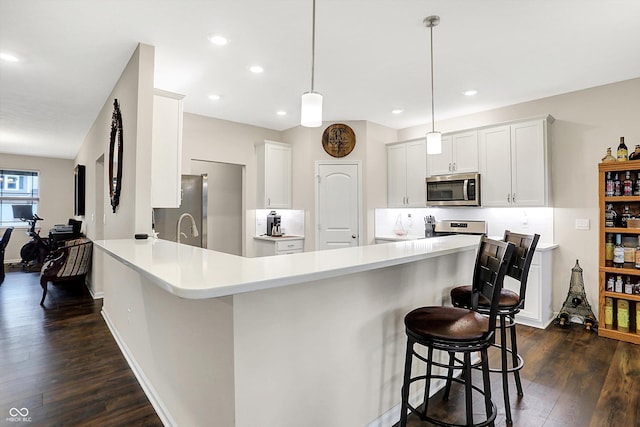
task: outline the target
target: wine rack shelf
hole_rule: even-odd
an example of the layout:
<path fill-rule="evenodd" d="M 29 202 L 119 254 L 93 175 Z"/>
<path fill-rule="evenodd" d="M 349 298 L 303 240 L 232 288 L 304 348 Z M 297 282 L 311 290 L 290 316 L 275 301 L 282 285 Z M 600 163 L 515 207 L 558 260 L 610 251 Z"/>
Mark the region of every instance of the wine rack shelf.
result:
<path fill-rule="evenodd" d="M 599 238 L 599 288 L 598 296 L 599 306 L 598 313 L 599 323 L 598 334 L 601 336 L 623 341 L 640 344 L 640 316 L 636 316 L 636 308 L 640 307 L 640 295 L 636 294 L 607 291 L 607 279 L 612 276 L 621 276 L 624 280 L 628 278 L 632 284 L 640 283 L 640 269 L 634 268 L 634 263 L 626 260 L 623 268 L 609 266 L 606 259 L 605 248 L 607 236 L 621 235 L 621 240 L 638 242 L 640 235 L 640 228 L 634 228 L 620 227 L 618 222 L 615 227 L 605 227 L 605 213 L 608 205 L 612 205 L 619 216 L 623 212 L 623 208 L 627 206 L 632 214 L 640 219 L 640 196 L 605 196 L 607 173 L 618 174 L 622 180 L 627 171 L 631 172 L 635 189 L 637 180 L 640 180 L 640 160 L 632 161 L 604 163 L 599 165 Z M 605 301 L 609 298 L 613 299 L 613 324 L 606 324 Z M 624 311 L 618 312 L 618 302 L 628 307 L 628 329 L 618 325 L 618 314 L 621 314 L 622 326 L 624 326 Z"/>

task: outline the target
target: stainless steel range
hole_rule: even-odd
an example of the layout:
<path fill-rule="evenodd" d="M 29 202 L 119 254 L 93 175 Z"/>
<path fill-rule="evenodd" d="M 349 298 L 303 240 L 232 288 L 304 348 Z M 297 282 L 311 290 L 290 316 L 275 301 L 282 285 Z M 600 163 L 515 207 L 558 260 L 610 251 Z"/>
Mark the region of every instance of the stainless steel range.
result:
<path fill-rule="evenodd" d="M 486 234 L 488 226 L 486 221 L 468 220 L 446 220 L 442 221 L 437 221 L 435 225 L 433 236 L 435 237 L 458 234 L 473 234 L 475 235 Z"/>

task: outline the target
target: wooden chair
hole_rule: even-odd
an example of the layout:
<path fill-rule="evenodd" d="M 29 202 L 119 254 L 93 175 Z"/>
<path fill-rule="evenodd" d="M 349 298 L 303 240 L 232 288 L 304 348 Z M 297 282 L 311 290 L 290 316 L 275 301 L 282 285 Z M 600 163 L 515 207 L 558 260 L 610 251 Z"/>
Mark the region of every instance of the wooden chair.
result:
<path fill-rule="evenodd" d="M 487 349 L 494 340 L 498 307 L 498 300 L 509 263 L 514 250 L 514 244 L 492 240 L 482 236 L 478 250 L 474 269 L 472 287 L 472 306 L 476 309 L 480 298 L 489 302 L 490 309 L 488 315 L 483 315 L 472 309 L 437 306 L 418 308 L 407 314 L 404 320 L 407 337 L 407 344 L 403 384 L 400 426 L 405 427 L 407 422 L 407 410 L 414 412 L 423 420 L 442 426 L 456 425 L 477 426 L 492 425 L 497 413 L 496 405 L 492 403 Z M 447 392 L 452 381 L 464 384 L 465 396 L 466 424 L 450 424 L 428 415 L 429 392 L 432 379 L 447 380 Z M 416 381 L 425 381 L 424 399 L 421 410 L 412 406 L 409 402 L 411 384 Z M 483 384 L 481 388 L 472 384 L 471 370 L 472 366 L 471 357 L 475 352 L 479 352 L 483 374 Z M 483 421 L 474 423 L 473 416 L 473 391 L 479 392 L 484 398 L 486 417 Z M 412 362 L 414 357 L 426 363 L 426 374 L 411 378 Z M 448 364 L 434 360 L 434 350 L 446 351 L 451 357 Z M 439 375 L 432 372 L 434 366 L 448 369 L 447 375 Z M 417 344 L 427 348 L 427 357 L 413 349 Z M 453 378 L 452 369 L 462 369 L 462 378 Z M 461 355 L 461 359 L 455 358 L 456 353 Z"/>
<path fill-rule="evenodd" d="M 515 315 L 524 307 L 528 274 L 539 238 L 538 234 L 530 235 L 515 233 L 505 230 L 503 241 L 514 243 L 515 251 L 506 274 L 519 282 L 519 293 L 503 288 L 499 296 L 498 307 L 500 338 L 500 344 L 492 344 L 500 348 L 502 365 L 500 369 L 491 368 L 489 372 L 500 372 L 502 375 L 503 391 L 507 423 L 512 423 L 508 382 L 508 373 L 514 374 L 518 396 L 523 396 L 523 391 L 519 371 L 524 365 L 524 361 L 517 351 L 517 341 Z M 471 298 L 472 294 L 472 288 L 469 284 L 453 288 L 450 292 L 452 303 L 455 307 L 472 308 Z M 477 309 L 481 313 L 487 314 L 490 308 L 487 301 L 480 300 Z M 510 347 L 507 346 L 507 329 L 511 330 L 510 337 Z M 511 368 L 508 364 L 508 353 L 511 353 Z"/>
<path fill-rule="evenodd" d="M 11 234 L 13 230 L 13 227 L 8 227 L 5 231 L 1 240 L 0 241 L 0 284 L 4 283 L 5 275 L 4 262 L 5 250 L 9 242 Z"/>
<path fill-rule="evenodd" d="M 49 282 L 55 283 L 69 281 L 79 282 L 84 280 L 91 264 L 92 246 L 92 241 L 86 238 L 77 239 L 65 241 L 64 245 L 49 254 L 42 267 L 41 272 L 40 284 L 43 289 L 43 293 L 40 305 L 44 305 L 44 301 L 47 293 L 47 286 Z"/>

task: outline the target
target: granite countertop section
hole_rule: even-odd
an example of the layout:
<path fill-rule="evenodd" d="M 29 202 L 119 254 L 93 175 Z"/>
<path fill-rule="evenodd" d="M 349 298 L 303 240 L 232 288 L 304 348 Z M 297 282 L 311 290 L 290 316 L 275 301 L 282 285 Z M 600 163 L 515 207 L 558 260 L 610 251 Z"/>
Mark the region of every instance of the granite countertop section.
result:
<path fill-rule="evenodd" d="M 96 247 L 141 274 L 166 291 L 178 297 L 188 299 L 206 299 L 302 283 L 422 260 L 469 250 L 476 250 L 480 237 L 458 235 L 427 239 L 291 254 L 285 257 L 277 256 L 246 258 L 159 239 L 136 240 L 132 239 L 110 240 L 99 240 L 94 242 Z"/>

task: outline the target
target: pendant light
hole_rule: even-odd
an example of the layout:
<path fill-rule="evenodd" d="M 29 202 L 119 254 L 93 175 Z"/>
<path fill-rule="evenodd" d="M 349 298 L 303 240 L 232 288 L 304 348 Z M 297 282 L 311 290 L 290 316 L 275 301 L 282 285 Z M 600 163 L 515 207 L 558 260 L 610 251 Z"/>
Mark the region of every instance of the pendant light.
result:
<path fill-rule="evenodd" d="M 435 131 L 434 116 L 435 118 L 434 107 L 434 87 L 433 64 L 433 28 L 439 24 L 440 20 L 439 16 L 434 15 L 424 18 L 423 24 L 430 29 L 430 53 L 431 75 L 431 102 L 432 124 L 432 131 L 426 134 L 427 154 L 440 154 L 442 151 L 442 137 L 441 133 Z"/>
<path fill-rule="evenodd" d="M 322 106 L 323 98 L 321 94 L 314 91 L 314 79 L 315 57 L 315 13 L 316 11 L 315 0 L 313 0 L 312 29 L 312 51 L 311 74 L 311 90 L 302 94 L 301 111 L 301 125 L 307 127 L 318 127 L 322 125 Z"/>

